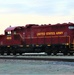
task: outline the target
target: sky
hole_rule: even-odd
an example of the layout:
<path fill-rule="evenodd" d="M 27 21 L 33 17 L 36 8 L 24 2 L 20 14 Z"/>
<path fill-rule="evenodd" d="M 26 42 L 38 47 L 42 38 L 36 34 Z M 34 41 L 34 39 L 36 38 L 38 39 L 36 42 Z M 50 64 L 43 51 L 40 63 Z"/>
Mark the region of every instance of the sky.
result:
<path fill-rule="evenodd" d="M 12 26 L 25 26 L 27 24 L 51 24 L 62 23 L 66 22 L 64 23 L 73 22 L 74 22 L 74 0 L 0 0 L 0 34 L 3 34 L 5 29 L 11 25 Z"/>

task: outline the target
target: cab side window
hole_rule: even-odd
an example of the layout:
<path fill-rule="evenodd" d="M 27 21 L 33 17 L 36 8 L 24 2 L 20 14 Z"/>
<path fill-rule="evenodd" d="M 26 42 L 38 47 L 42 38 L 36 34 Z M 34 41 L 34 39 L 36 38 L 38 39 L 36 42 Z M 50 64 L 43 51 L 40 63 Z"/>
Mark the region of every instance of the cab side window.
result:
<path fill-rule="evenodd" d="M 9 32 L 6 34 L 11 35 L 11 31 L 7 31 Z"/>

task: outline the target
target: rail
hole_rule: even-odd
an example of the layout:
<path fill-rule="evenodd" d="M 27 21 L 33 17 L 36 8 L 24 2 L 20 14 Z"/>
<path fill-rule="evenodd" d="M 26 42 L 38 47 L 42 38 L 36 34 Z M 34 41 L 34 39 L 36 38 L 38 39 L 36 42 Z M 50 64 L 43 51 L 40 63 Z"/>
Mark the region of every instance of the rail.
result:
<path fill-rule="evenodd" d="M 47 61 L 57 61 L 70 62 L 74 62 L 74 56 L 23 56 L 25 57 L 21 56 L 0 56 L 0 59 L 9 60 L 38 60 L 42 61 L 40 60 Z"/>

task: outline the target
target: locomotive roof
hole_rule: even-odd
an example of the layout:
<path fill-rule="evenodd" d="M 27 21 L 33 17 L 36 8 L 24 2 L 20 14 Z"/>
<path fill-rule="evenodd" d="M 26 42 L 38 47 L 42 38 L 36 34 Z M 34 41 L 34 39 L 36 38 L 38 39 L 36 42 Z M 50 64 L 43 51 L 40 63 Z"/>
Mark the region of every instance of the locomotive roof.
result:
<path fill-rule="evenodd" d="M 48 27 L 51 26 L 49 27 L 61 26 L 59 27 L 64 26 L 73 26 L 74 24 L 74 23 L 61 23 L 63 24 L 58 23 L 56 24 L 42 24 L 37 26 L 35 25 L 31 27 L 34 28 L 41 28 L 39 27 L 43 28 L 41 27 L 45 28 L 43 27 Z"/>
<path fill-rule="evenodd" d="M 5 28 L 5 32 L 10 31 L 14 31 L 16 29 L 25 28 L 36 27 L 40 27 L 53 26 L 62 26 L 69 25 L 67 26 L 74 25 L 74 23 L 72 23 L 68 22 L 70 23 L 66 23 L 60 24 L 61 23 L 55 24 L 46 24 L 42 25 L 34 24 L 28 24 L 24 27 L 25 26 L 21 26 L 11 27 L 11 26 L 6 29 Z"/>
<path fill-rule="evenodd" d="M 20 26 L 12 27 L 11 26 L 5 29 L 6 33 L 8 31 L 14 31 L 15 29 L 24 28 L 24 26 Z"/>

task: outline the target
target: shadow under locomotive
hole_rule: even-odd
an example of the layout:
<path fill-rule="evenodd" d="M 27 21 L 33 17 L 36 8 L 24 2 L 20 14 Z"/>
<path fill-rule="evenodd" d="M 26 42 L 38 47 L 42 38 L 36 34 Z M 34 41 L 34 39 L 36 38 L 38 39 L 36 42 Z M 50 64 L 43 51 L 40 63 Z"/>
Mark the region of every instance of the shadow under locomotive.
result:
<path fill-rule="evenodd" d="M 10 55 L 11 52 L 13 55 L 16 55 L 18 52 L 21 56 L 22 54 L 23 53 L 37 53 L 44 52 L 48 54 L 46 55 L 51 55 L 53 53 L 55 55 L 57 55 L 57 53 L 63 53 L 64 55 L 68 55 L 70 52 L 70 55 L 73 55 L 74 51 L 72 50 L 70 50 L 69 45 L 63 45 L 60 44 L 56 45 L 20 45 L 16 46 L 18 45 L 10 46 L 0 46 L 0 51 L 1 55 L 4 55 L 4 53 L 7 53 L 7 55 Z"/>

